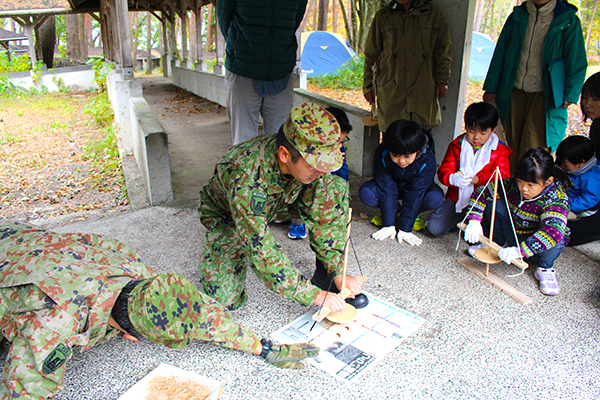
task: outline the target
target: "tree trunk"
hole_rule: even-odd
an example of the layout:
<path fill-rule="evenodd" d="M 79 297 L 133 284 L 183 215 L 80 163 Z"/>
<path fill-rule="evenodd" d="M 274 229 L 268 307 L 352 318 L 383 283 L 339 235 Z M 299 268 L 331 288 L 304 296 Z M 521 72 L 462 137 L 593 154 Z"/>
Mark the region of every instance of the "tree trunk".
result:
<path fill-rule="evenodd" d="M 338 27 L 338 6 L 335 0 L 332 2 L 333 26 L 333 32 L 336 33 L 337 33 Z"/>
<path fill-rule="evenodd" d="M 86 31 L 85 17 L 84 14 L 78 14 L 78 21 L 80 40 L 79 38 L 80 52 L 80 56 L 81 60 L 87 61 L 88 55 L 88 35 Z"/>
<path fill-rule="evenodd" d="M 586 36 L 585 46 L 586 50 L 586 54 L 589 49 L 589 46 L 592 33 L 592 30 L 594 26 L 595 18 L 600 0 L 595 0 L 594 3 L 589 22 L 588 29 Z"/>
<path fill-rule="evenodd" d="M 83 37 L 79 34 L 79 30 L 78 15 L 71 15 L 67 14 L 65 17 L 65 25 L 67 45 L 67 54 L 69 58 L 77 60 L 81 59 L 81 51 L 80 38 Z"/>
<path fill-rule="evenodd" d="M 43 23 L 36 28 L 36 50 L 37 58 L 43 61 L 47 68 L 53 68 L 53 59 L 56 40 L 55 21 L 55 16 L 53 15 L 47 18 Z"/>
<path fill-rule="evenodd" d="M 480 32 L 481 28 L 481 25 L 483 17 L 484 10 L 485 0 L 478 0 L 477 3 L 476 15 L 474 27 L 474 31 L 479 32 Z"/>
<path fill-rule="evenodd" d="M 298 29 L 298 31 L 300 34 L 304 32 L 309 21 L 310 17 L 313 12 L 318 0 L 308 0 L 307 6 L 305 12 L 303 19 Z"/>
<path fill-rule="evenodd" d="M 94 47 L 94 42 L 92 36 L 92 17 L 88 14 L 83 14 L 84 22 L 84 27 L 86 46 L 86 55 L 87 53 L 87 47 Z"/>
<path fill-rule="evenodd" d="M 322 31 L 326 31 L 327 29 L 328 22 L 328 18 L 329 0 L 319 0 L 318 17 L 318 25 L 317 29 Z"/>

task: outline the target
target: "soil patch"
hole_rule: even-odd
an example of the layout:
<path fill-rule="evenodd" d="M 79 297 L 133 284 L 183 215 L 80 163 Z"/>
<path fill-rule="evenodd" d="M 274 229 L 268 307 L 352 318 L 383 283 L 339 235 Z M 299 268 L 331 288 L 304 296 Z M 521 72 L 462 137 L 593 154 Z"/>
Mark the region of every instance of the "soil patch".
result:
<path fill-rule="evenodd" d="M 121 170 L 104 171 L 96 165 L 94 157 L 103 157 L 103 153 L 98 151 L 105 139 L 105 129 L 96 125 L 92 116 L 82 110 L 96 94 L 77 92 L 40 95 L 29 95 L 0 98 L 0 194 L 0 218 L 24 220 L 32 220 L 97 209 L 107 209 L 128 203 L 122 187 Z"/>

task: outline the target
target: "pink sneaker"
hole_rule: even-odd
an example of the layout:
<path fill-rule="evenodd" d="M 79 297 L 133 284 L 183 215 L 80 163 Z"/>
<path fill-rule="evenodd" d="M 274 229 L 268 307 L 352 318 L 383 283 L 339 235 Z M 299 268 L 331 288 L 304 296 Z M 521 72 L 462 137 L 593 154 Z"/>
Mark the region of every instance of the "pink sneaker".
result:
<path fill-rule="evenodd" d="M 559 295 L 560 289 L 556 278 L 555 269 L 544 269 L 538 267 L 535 272 L 534 275 L 535 278 L 540 281 L 540 290 L 543 294 L 548 295 Z"/>

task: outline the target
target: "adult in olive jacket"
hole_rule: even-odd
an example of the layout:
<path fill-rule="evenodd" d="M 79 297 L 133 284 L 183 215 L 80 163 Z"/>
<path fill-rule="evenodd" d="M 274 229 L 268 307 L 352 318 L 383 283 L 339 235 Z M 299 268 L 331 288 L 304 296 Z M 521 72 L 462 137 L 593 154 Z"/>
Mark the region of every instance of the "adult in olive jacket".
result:
<path fill-rule="evenodd" d="M 217 15 L 220 28 L 226 41 L 226 69 L 227 109 L 231 124 L 233 144 L 238 144 L 258 135 L 259 115 L 263 118 L 263 133 L 267 134 L 276 133 L 286 120 L 293 104 L 293 88 L 290 78 L 296 63 L 297 40 L 296 31 L 302 21 L 308 0 L 218 0 L 217 5 Z"/>
<path fill-rule="evenodd" d="M 415 121 L 428 131 L 441 124 L 441 113 L 439 101 L 446 94 L 450 77 L 452 58 L 452 45 L 447 21 L 439 9 L 429 0 L 393 0 L 376 13 L 365 44 L 365 55 L 363 89 L 364 96 L 372 105 L 375 100 L 372 66 L 375 65 L 377 105 L 378 109 L 379 129 L 384 132 L 392 122 L 401 119 Z"/>

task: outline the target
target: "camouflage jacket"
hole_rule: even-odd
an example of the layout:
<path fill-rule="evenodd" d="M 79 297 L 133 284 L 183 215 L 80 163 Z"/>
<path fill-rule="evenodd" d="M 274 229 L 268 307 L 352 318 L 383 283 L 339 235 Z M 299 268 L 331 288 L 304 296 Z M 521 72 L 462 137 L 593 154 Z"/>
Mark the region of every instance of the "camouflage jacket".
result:
<path fill-rule="evenodd" d="M 345 241 L 349 204 L 348 183 L 339 177 L 327 173 L 308 185 L 303 184 L 292 177 L 282 174 L 277 160 L 276 135 L 262 135 L 232 148 L 216 165 L 213 176 L 200 192 L 199 212 L 202 223 L 209 229 L 217 224 L 230 224 L 245 247 L 245 251 L 258 277 L 270 288 L 285 297 L 309 306 L 318 295 L 319 289 L 312 285 L 293 267 L 270 231 L 268 223 L 276 219 L 288 217 L 301 217 L 307 226 L 310 239 L 310 246 L 332 275 L 336 275 L 342 272 L 342 258 Z"/>
<path fill-rule="evenodd" d="M 0 221 L 0 327 L 2 334 L 13 345 L 5 363 L 0 391 L 2 399 L 19 397 L 41 399 L 52 397 L 62 388 L 66 360 L 72 355 L 72 346 L 79 345 L 84 350 L 119 333 L 108 325 L 111 310 L 122 288 L 132 279 L 144 279 L 156 274 L 153 270 L 141 263 L 134 251 L 118 241 L 97 235 L 83 234 L 58 234 L 22 223 Z"/>

